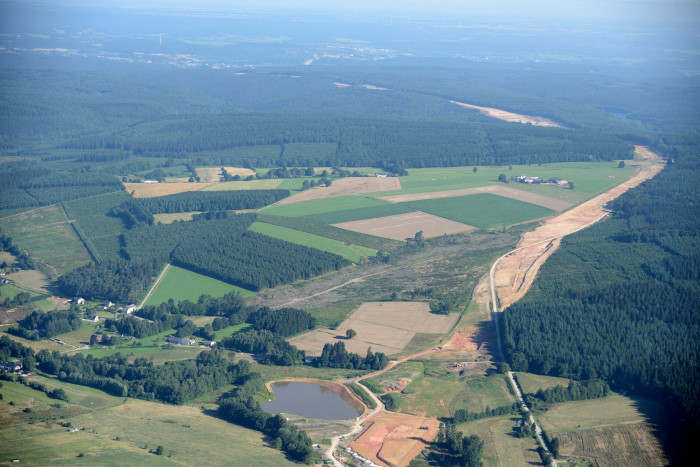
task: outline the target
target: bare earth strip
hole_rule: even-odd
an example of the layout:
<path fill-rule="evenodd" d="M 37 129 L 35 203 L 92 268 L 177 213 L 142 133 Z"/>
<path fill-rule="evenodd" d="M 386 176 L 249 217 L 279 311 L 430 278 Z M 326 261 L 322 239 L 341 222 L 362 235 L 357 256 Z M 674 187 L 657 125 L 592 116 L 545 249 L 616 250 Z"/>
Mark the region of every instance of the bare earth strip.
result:
<path fill-rule="evenodd" d="M 414 237 L 416 232 L 422 231 L 425 238 L 431 238 L 448 234 L 467 233 L 478 229 L 472 226 L 422 212 L 416 212 L 363 220 L 332 224 L 335 227 L 380 237 L 401 241 Z"/>
<path fill-rule="evenodd" d="M 536 126 L 551 127 L 560 127 L 562 126 L 547 118 L 535 116 L 529 116 L 510 112 L 498 109 L 478 106 L 454 101 L 449 101 L 460 106 L 479 110 L 483 114 L 498 119 L 509 122 L 528 124 Z"/>
<path fill-rule="evenodd" d="M 617 198 L 628 190 L 653 177 L 662 170 L 664 166 L 659 164 L 641 166 L 632 178 L 602 194 L 566 212 L 548 220 L 532 232 L 527 232 L 522 235 L 517 249 L 504 257 L 497 263 L 494 272 L 494 284 L 500 305 L 501 310 L 523 297 L 534 280 L 541 265 L 559 246 L 561 237 L 575 232 L 582 229 L 603 218 L 609 211 L 604 207 L 607 203 Z"/>
<path fill-rule="evenodd" d="M 343 341 L 347 350 L 362 355 L 366 354 L 368 347 L 374 352 L 382 352 L 388 355 L 400 353 L 418 332 L 425 333 L 443 334 L 450 331 L 458 318 L 457 314 L 447 315 L 437 315 L 430 312 L 429 304 L 425 302 L 368 302 L 363 304 L 335 330 L 321 328 L 291 339 L 290 343 L 312 355 L 320 355 L 324 345 Z M 357 336 L 351 340 L 345 339 L 347 329 L 356 330 Z"/>
<path fill-rule="evenodd" d="M 193 191 L 197 191 L 215 184 L 213 183 L 183 183 L 177 182 L 175 183 L 154 183 L 150 184 L 140 183 L 124 183 L 127 193 L 133 193 L 133 198 L 146 198 L 163 196 L 185 192 Z"/>
<path fill-rule="evenodd" d="M 393 203 L 400 203 L 404 202 L 465 196 L 482 193 L 486 193 L 517 200 L 540 206 L 557 211 L 563 211 L 573 206 L 573 204 L 565 201 L 559 200 L 545 196 L 499 185 L 488 186 L 462 189 L 421 193 L 380 197 L 378 199 Z"/>
<path fill-rule="evenodd" d="M 277 203 L 278 205 L 295 203 L 297 202 L 336 197 L 402 189 L 398 177 L 349 177 L 334 181 L 330 187 L 318 187 L 296 194 Z"/>

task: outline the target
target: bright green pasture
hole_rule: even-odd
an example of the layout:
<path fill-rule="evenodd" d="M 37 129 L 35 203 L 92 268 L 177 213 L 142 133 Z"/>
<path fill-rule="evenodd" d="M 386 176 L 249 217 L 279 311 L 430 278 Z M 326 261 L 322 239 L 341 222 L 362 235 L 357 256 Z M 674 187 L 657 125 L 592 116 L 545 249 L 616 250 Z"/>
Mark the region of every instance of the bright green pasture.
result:
<path fill-rule="evenodd" d="M 249 190 L 277 189 L 282 181 L 281 179 L 264 179 L 262 180 L 240 181 L 233 181 L 217 183 L 206 187 L 199 191 L 226 191 Z M 301 186 L 301 181 L 298 185 Z"/>
<path fill-rule="evenodd" d="M 501 406 L 511 405 L 516 399 L 509 393 L 504 376 L 500 375 L 494 375 L 492 376 L 480 376 L 468 379 L 464 385 L 464 390 L 453 399 L 451 405 L 451 411 L 453 415 L 456 410 L 463 409 L 468 411 L 477 413 L 484 412 L 488 406 L 491 409 Z"/>
<path fill-rule="evenodd" d="M 497 181 L 499 175 L 503 173 L 509 178 L 522 174 L 537 176 L 546 179 L 555 177 L 574 182 L 577 190 L 595 194 L 606 190 L 620 183 L 630 177 L 635 169 L 629 165 L 622 169 L 618 168 L 618 162 L 578 162 L 556 163 L 537 165 L 514 165 L 511 170 L 508 166 L 493 167 L 489 166 L 478 166 L 475 174 L 472 167 L 461 167 L 409 169 L 409 175 L 400 177 L 402 189 L 399 193 L 405 193 L 474 187 L 489 185 Z"/>
<path fill-rule="evenodd" d="M 421 211 L 480 228 L 491 228 L 514 224 L 537 218 L 545 217 L 554 213 L 554 211 L 540 206 L 490 194 L 485 193 L 466 196 L 415 201 L 400 203 L 416 210 Z"/>
<path fill-rule="evenodd" d="M 377 251 L 372 249 L 353 245 L 347 245 L 342 242 L 276 225 L 254 222 L 249 229 L 256 232 L 293 243 L 337 254 L 351 261 L 358 261 L 363 258 L 370 256 L 376 255 Z"/>
<path fill-rule="evenodd" d="M 387 202 L 359 196 L 345 196 L 343 197 L 328 198 L 283 205 L 278 205 L 265 208 L 260 212 L 269 215 L 275 215 L 288 217 L 311 216 L 318 214 L 322 214 L 348 210 L 372 208 L 389 204 Z"/>
<path fill-rule="evenodd" d="M 171 265 L 165 275 L 147 301 L 146 305 L 158 305 L 169 300 L 171 298 L 176 302 L 184 300 L 189 300 L 195 303 L 203 293 L 215 297 L 220 297 L 232 291 L 237 291 L 242 297 L 246 297 L 254 295 L 254 293 L 245 289 L 240 288 L 222 281 Z"/>
<path fill-rule="evenodd" d="M 34 260 L 47 265 L 54 276 L 63 274 L 77 267 L 90 263 L 90 258 L 87 251 L 71 226 L 67 221 L 61 206 L 54 205 L 28 211 L 0 219 L 0 225 L 5 232 L 12 237 L 13 241 L 19 248 L 30 252 Z"/>
<path fill-rule="evenodd" d="M 249 323 L 242 323 L 237 325 L 227 327 L 214 332 L 215 336 L 215 339 L 217 342 L 226 337 L 229 337 L 234 334 L 238 332 L 246 329 L 253 325 Z"/>
<path fill-rule="evenodd" d="M 190 346 L 175 346 L 163 348 L 159 346 L 116 348 L 94 349 L 83 351 L 80 353 L 101 357 L 111 356 L 120 353 L 125 356 L 129 357 L 130 362 L 136 358 L 145 358 L 151 360 L 155 363 L 158 364 L 170 361 L 182 360 L 195 358 L 200 352 L 206 350 L 206 348 L 196 345 Z M 171 330 L 168 334 L 172 334 Z"/>
<path fill-rule="evenodd" d="M 540 389 L 546 389 L 560 385 L 567 388 L 571 380 L 564 378 L 555 377 L 538 375 L 530 373 L 518 372 L 515 375 L 523 393 L 535 393 Z"/>
<path fill-rule="evenodd" d="M 20 293 L 26 292 L 30 294 L 31 297 L 37 297 L 38 293 L 20 288 L 16 286 L 11 283 L 7 283 L 9 284 L 0 285 L 0 298 L 3 299 L 9 297 L 10 299 L 14 299 L 14 297 Z"/>

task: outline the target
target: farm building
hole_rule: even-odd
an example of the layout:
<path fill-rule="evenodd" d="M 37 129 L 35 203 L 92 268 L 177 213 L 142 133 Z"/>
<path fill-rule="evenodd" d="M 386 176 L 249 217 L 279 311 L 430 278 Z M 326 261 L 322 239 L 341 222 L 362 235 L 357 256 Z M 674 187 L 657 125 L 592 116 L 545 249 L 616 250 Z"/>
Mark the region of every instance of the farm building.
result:
<path fill-rule="evenodd" d="M 165 340 L 169 343 L 170 343 L 178 345 L 184 345 L 186 346 L 195 343 L 195 340 L 190 338 L 182 338 L 174 336 L 170 336 Z"/>
<path fill-rule="evenodd" d="M 213 341 L 205 340 L 201 343 L 206 347 L 213 347 L 216 345 L 216 341 Z"/>
<path fill-rule="evenodd" d="M 569 182 L 567 180 L 561 179 L 557 177 L 553 177 L 548 180 L 549 183 L 560 185 L 565 185 Z"/>
<path fill-rule="evenodd" d="M 82 304 L 86 303 L 85 302 L 85 299 L 81 297 L 74 297 L 72 300 L 73 303 Z"/>
<path fill-rule="evenodd" d="M 134 304 L 131 304 L 127 306 L 121 308 L 120 312 L 123 314 L 130 314 L 134 312 L 137 308 L 138 307 Z"/>
<path fill-rule="evenodd" d="M 524 174 L 518 174 L 515 180 L 521 183 L 526 183 L 530 184 L 535 183 L 541 183 L 541 179 L 537 176 L 532 176 Z"/>
<path fill-rule="evenodd" d="M 6 371 L 13 372 L 20 371 L 23 367 L 23 363 L 19 360 L 12 360 L 14 361 L 0 363 L 0 370 L 4 370 Z"/>
<path fill-rule="evenodd" d="M 108 300 L 102 303 L 103 308 L 106 309 L 110 308 L 115 305 L 114 304 L 114 303 Z"/>
<path fill-rule="evenodd" d="M 84 319 L 91 322 L 99 322 L 99 317 L 100 316 L 92 314 L 94 315 L 89 315 Z"/>
<path fill-rule="evenodd" d="M 157 180 L 144 179 L 143 182 L 143 183 L 150 184 L 155 184 L 160 182 Z"/>

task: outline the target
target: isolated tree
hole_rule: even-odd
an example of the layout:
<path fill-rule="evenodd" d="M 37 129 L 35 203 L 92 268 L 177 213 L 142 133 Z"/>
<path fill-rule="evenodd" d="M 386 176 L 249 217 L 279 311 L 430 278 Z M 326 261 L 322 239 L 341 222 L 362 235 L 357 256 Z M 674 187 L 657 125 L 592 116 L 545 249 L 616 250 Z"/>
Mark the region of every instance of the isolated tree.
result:
<path fill-rule="evenodd" d="M 474 166 L 472 170 L 474 174 L 476 174 L 478 170 L 476 166 Z"/>
<path fill-rule="evenodd" d="M 327 187 L 330 187 L 332 183 L 332 180 L 328 179 L 330 180 L 326 180 L 325 182 L 325 186 Z"/>
<path fill-rule="evenodd" d="M 572 190 L 576 187 L 575 186 L 574 182 L 569 182 L 568 184 L 568 188 Z"/>
<path fill-rule="evenodd" d="M 346 337 L 349 339 L 353 339 L 357 334 L 357 332 L 356 331 L 352 329 L 348 329 L 346 332 Z"/>
<path fill-rule="evenodd" d="M 626 166 L 624 161 L 620 161 L 618 165 L 618 168 L 625 168 L 625 166 Z"/>
<path fill-rule="evenodd" d="M 164 451 L 164 449 L 162 445 L 158 445 L 155 451 L 156 456 L 157 455 L 163 455 Z"/>
<path fill-rule="evenodd" d="M 309 166 L 305 171 L 305 175 L 308 176 L 313 176 L 315 172 L 315 170 L 313 166 Z"/>
<path fill-rule="evenodd" d="M 424 239 L 423 232 L 421 231 L 419 231 L 415 233 L 414 237 L 414 241 L 417 243 L 419 243 L 423 241 Z"/>
<path fill-rule="evenodd" d="M 558 438 L 553 438 L 550 443 L 550 447 L 553 455 L 555 458 L 559 456 L 559 452 L 560 442 Z"/>
<path fill-rule="evenodd" d="M 508 183 L 508 182 L 507 178 L 505 174 L 501 173 L 498 177 L 498 181 L 504 183 Z"/>

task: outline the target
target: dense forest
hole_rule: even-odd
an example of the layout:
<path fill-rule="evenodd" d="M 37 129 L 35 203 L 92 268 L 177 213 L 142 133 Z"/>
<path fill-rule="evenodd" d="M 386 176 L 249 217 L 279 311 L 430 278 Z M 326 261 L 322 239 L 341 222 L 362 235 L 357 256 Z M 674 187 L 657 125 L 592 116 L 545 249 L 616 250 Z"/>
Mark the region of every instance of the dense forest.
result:
<path fill-rule="evenodd" d="M 670 409 L 691 427 L 682 436 L 697 432 L 700 415 L 700 383 L 697 363 L 700 359 L 700 289 L 697 284 L 700 273 L 700 197 L 696 180 L 700 165 L 697 141 L 691 140 L 689 146 L 674 145 L 668 165 L 659 175 L 620 197 L 614 204 L 612 218 L 564 239 L 562 246 L 543 266 L 531 290 L 524 299 L 508 308 L 503 316 L 504 345 L 512 369 L 579 379 L 601 378 L 617 389 L 655 396 L 667 401 Z"/>

